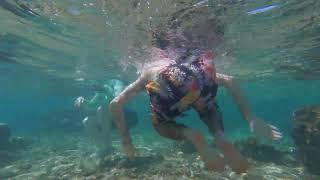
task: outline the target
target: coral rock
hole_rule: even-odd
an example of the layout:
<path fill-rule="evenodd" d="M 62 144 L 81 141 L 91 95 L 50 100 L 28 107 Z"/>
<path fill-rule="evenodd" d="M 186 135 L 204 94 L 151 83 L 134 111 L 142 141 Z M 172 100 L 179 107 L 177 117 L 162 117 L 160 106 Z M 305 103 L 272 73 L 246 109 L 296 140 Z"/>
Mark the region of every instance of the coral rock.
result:
<path fill-rule="evenodd" d="M 1 179 L 12 177 L 18 175 L 20 171 L 16 166 L 12 165 L 10 166 L 8 166 L 2 169 L 0 169 L 0 179 Z"/>
<path fill-rule="evenodd" d="M 318 156 L 320 152 L 320 105 L 314 105 L 312 106 L 307 106 L 294 112 L 293 117 L 294 120 L 293 123 L 292 137 L 297 147 L 299 158 L 304 164 L 310 172 L 320 174 L 320 168 L 319 164 L 320 160 L 320 156 Z"/>
<path fill-rule="evenodd" d="M 1 123 L 0 124 L 0 149 L 7 149 L 9 145 L 9 141 L 11 134 L 10 128 L 9 128 L 7 124 Z"/>

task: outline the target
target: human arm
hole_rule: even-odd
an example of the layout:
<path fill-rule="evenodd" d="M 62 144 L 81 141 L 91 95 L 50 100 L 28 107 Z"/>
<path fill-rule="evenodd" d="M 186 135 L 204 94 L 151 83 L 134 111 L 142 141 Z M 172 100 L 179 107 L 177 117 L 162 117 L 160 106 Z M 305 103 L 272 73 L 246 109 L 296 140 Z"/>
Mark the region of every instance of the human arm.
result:
<path fill-rule="evenodd" d="M 216 83 L 220 86 L 221 86 L 225 87 L 230 95 L 232 96 L 236 103 L 239 108 L 240 111 L 245 120 L 250 124 L 250 122 L 252 118 L 252 114 L 248 103 L 241 90 L 239 85 L 238 84 L 233 78 L 232 76 L 228 76 L 223 74 L 218 74 L 217 72 L 216 79 Z"/>
<path fill-rule="evenodd" d="M 76 99 L 74 103 L 74 106 L 78 108 L 82 108 L 86 110 L 91 110 L 96 111 L 97 109 L 100 105 L 105 103 L 108 99 L 108 98 L 105 94 L 101 93 L 96 93 L 92 99 L 88 100 L 81 96 Z"/>
<path fill-rule="evenodd" d="M 75 100 L 74 105 L 75 107 L 80 109 L 81 108 L 82 110 L 86 110 L 86 111 L 91 109 L 91 106 L 89 105 L 90 101 L 89 101 L 85 98 L 82 96 L 80 96 Z"/>
<path fill-rule="evenodd" d="M 86 101 L 84 97 L 80 96 L 74 101 L 74 106 L 78 108 L 82 107 L 85 102 L 86 104 Z"/>
<path fill-rule="evenodd" d="M 257 136 L 270 138 L 274 140 L 281 139 L 282 135 L 279 130 L 279 129 L 274 126 L 268 124 L 262 120 L 254 116 L 251 111 L 250 107 L 245 97 L 242 92 L 240 87 L 237 82 L 236 82 L 232 76 L 228 76 L 223 74 L 218 74 L 217 72 L 216 79 L 217 84 L 225 87 L 230 95 L 232 96 L 240 111 L 249 124 L 250 128 L 250 130 L 256 134 Z"/>
<path fill-rule="evenodd" d="M 116 97 L 112 100 L 109 107 L 114 121 L 114 123 L 119 130 L 123 145 L 124 148 L 130 160 L 134 157 L 134 148 L 131 142 L 131 138 L 124 118 L 124 113 L 123 108 L 126 102 L 127 102 L 132 98 L 139 92 L 143 90 L 146 82 L 146 78 L 143 74 L 143 76 L 141 76 L 134 82 L 128 86 Z"/>

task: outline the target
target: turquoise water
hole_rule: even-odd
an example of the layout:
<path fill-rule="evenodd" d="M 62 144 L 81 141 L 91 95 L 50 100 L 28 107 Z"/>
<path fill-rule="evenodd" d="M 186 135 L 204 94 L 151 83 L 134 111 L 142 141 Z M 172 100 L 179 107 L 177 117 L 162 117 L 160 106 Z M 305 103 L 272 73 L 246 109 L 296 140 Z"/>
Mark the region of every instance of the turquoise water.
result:
<path fill-rule="evenodd" d="M 117 78 L 128 84 L 137 78 L 138 67 L 144 60 L 140 54 L 128 59 L 128 46 L 142 47 L 149 44 L 146 31 L 154 24 L 163 21 L 164 16 L 181 8 L 190 6 L 198 1 L 187 0 L 183 1 L 165 0 L 147 1 L 77 0 L 60 1 L 54 0 L 1 0 L 0 5 L 0 105 L 1 123 L 6 123 L 10 126 L 13 135 L 36 135 L 50 130 L 53 134 L 74 132 L 83 134 L 82 120 L 84 116 L 74 108 L 73 103 L 78 96 L 93 97 L 93 85 L 105 83 L 109 79 Z M 230 56 L 217 63 L 218 71 L 238 78 L 254 112 L 268 122 L 278 127 L 283 132 L 285 141 L 292 145 L 290 134 L 292 130 L 293 113 L 296 109 L 313 104 L 319 104 L 320 74 L 319 44 L 320 32 L 320 2 L 316 0 L 245 0 L 239 1 L 217 0 L 212 2 L 214 11 L 221 16 L 227 26 L 225 31 L 226 47 L 220 51 Z M 230 97 L 222 87 L 218 94 L 218 101 L 224 116 L 225 131 L 228 137 L 236 139 L 250 136 L 248 127 Z M 149 118 L 148 95 L 142 94 L 133 99 L 129 107 L 138 113 L 139 123 L 133 133 L 145 135 L 154 134 Z M 192 111 L 185 119 L 185 123 L 206 130 Z M 66 117 L 71 120 L 65 124 L 58 122 Z"/>

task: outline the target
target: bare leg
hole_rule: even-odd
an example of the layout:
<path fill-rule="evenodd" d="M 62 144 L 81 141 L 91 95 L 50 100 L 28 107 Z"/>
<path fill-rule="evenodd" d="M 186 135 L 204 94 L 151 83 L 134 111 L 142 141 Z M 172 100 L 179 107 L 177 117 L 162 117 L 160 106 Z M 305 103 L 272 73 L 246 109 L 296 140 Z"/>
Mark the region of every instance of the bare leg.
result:
<path fill-rule="evenodd" d="M 217 146 L 221 149 L 227 163 L 232 169 L 234 171 L 237 173 L 244 173 L 247 171 L 248 167 L 248 163 L 247 161 L 234 146 L 231 142 L 227 141 L 224 137 L 222 131 L 217 131 L 219 132 L 215 133 L 215 137 Z"/>
<path fill-rule="evenodd" d="M 103 145 L 106 150 L 111 148 L 112 147 L 111 132 L 111 124 L 112 119 L 108 117 L 107 118 L 106 109 L 108 108 L 103 108 L 101 105 L 97 110 L 97 116 L 98 126 L 102 127 L 101 128 L 101 135 L 100 139 L 102 140 Z"/>
<path fill-rule="evenodd" d="M 202 133 L 201 133 L 196 130 L 192 129 L 180 124 L 178 124 L 173 121 L 171 122 L 154 125 L 155 128 L 161 136 L 172 139 L 177 140 L 188 140 L 192 142 L 198 151 L 201 158 L 204 162 L 208 169 L 209 170 L 220 172 L 224 171 L 225 167 L 225 162 L 223 158 L 219 157 L 217 153 L 211 148 L 209 146 L 206 142 L 205 138 Z"/>
<path fill-rule="evenodd" d="M 112 151 L 111 131 L 111 120 L 107 118 L 105 112 L 101 106 L 97 110 L 97 114 L 94 116 L 87 117 L 83 120 L 83 124 L 87 133 L 92 139 L 96 146 L 97 146 L 99 155 L 103 156 L 107 153 L 109 153 L 111 149 Z"/>
<path fill-rule="evenodd" d="M 222 114 L 218 109 L 217 105 L 216 105 L 203 113 L 199 113 L 200 116 L 202 121 L 206 124 L 210 132 L 215 138 L 217 146 L 220 148 L 224 156 L 225 162 L 237 173 L 242 173 L 246 171 L 248 167 L 248 163 L 246 160 L 234 146 L 233 144 L 226 139 L 225 138 L 223 134 L 223 127 Z M 197 108 L 200 109 L 202 108 Z"/>
<path fill-rule="evenodd" d="M 199 153 L 201 158 L 205 163 L 209 171 L 212 171 L 223 172 L 225 169 L 226 162 L 225 162 L 224 158 L 220 157 L 215 150 L 208 145 L 204 137 L 201 133 L 191 129 L 185 129 L 184 133 L 187 139 L 191 141 L 194 145 Z"/>

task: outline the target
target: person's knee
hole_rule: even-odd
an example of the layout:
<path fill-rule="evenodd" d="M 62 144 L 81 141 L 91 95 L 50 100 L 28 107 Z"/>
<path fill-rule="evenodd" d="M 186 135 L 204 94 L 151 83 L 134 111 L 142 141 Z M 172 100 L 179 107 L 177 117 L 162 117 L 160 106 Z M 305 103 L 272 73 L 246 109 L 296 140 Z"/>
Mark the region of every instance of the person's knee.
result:
<path fill-rule="evenodd" d="M 215 141 L 219 148 L 224 149 L 228 149 L 232 148 L 233 144 L 226 139 L 224 135 L 223 131 L 219 130 L 215 132 L 214 135 Z"/>
<path fill-rule="evenodd" d="M 187 139 L 186 138 L 184 132 L 184 130 L 185 128 L 181 126 L 177 126 L 170 124 L 153 124 L 153 125 L 155 129 L 158 133 L 160 135 L 163 137 L 168 138 L 174 140 L 178 140 L 178 141 Z"/>
<path fill-rule="evenodd" d="M 205 138 L 204 135 L 200 132 L 196 130 L 190 129 L 186 129 L 184 132 L 185 136 L 190 140 L 193 142 L 200 142 L 204 141 Z"/>
<path fill-rule="evenodd" d="M 197 131 L 194 132 L 194 137 L 196 141 L 204 141 L 204 139 L 205 139 L 203 134 L 201 132 Z"/>
<path fill-rule="evenodd" d="M 171 138 L 170 136 L 170 132 L 169 132 L 170 130 L 168 128 L 161 124 L 153 124 L 154 129 L 156 130 L 159 135 L 167 138 Z"/>

